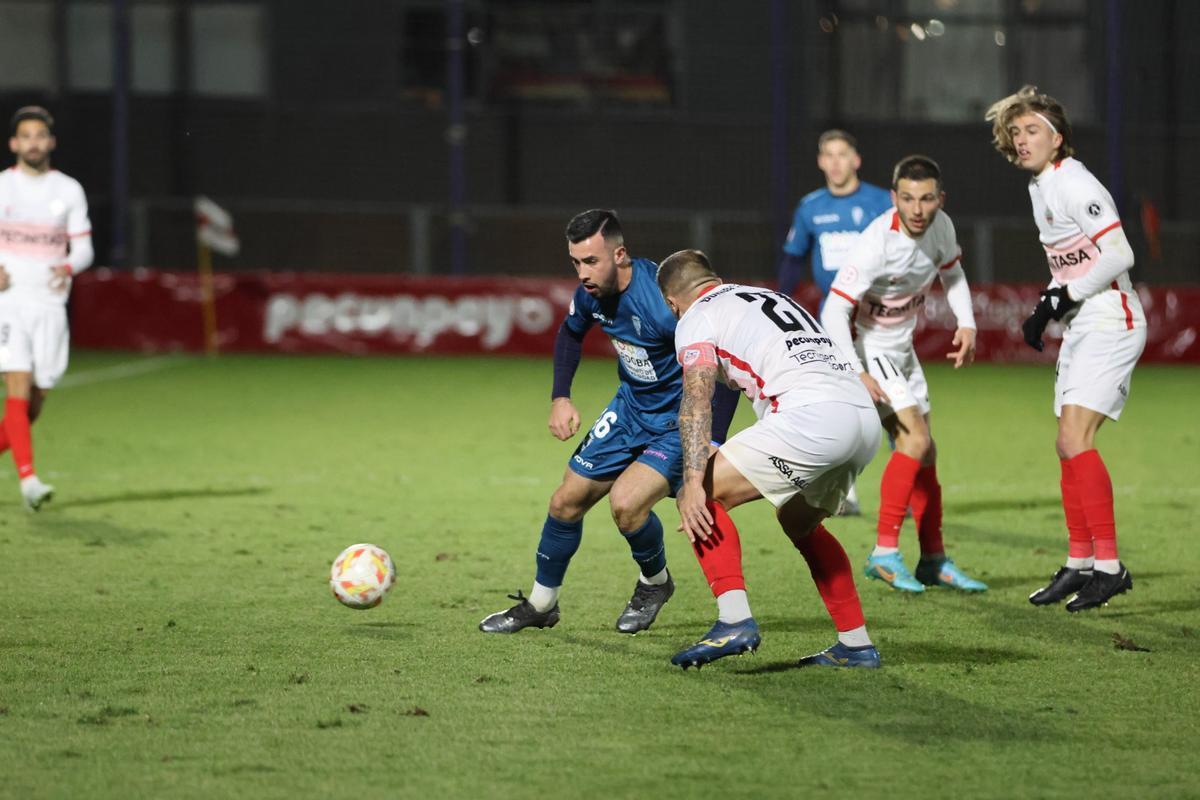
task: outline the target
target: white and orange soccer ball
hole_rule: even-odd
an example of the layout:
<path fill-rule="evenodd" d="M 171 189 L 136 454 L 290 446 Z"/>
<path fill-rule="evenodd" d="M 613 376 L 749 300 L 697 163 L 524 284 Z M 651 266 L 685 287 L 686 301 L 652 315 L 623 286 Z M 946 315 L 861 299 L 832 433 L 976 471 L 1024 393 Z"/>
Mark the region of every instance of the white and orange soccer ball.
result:
<path fill-rule="evenodd" d="M 379 605 L 395 581 L 395 567 L 389 554 L 378 546 L 367 543 L 353 544 L 340 553 L 334 561 L 331 569 L 330 584 L 334 596 L 341 604 L 354 609 L 368 609 Z"/>

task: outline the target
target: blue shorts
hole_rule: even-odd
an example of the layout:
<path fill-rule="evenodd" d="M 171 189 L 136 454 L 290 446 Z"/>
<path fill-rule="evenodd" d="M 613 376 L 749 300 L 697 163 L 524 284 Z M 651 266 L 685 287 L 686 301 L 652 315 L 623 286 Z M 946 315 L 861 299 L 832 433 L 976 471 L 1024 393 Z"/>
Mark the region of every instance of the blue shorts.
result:
<path fill-rule="evenodd" d="M 603 481 L 615 480 L 631 463 L 639 462 L 651 467 L 666 478 L 673 496 L 682 484 L 682 448 L 678 430 L 674 428 L 666 432 L 656 432 L 643 427 L 640 414 L 629 406 L 619 396 L 614 398 L 593 425 L 569 462 L 569 467 L 578 474 L 591 480 Z"/>

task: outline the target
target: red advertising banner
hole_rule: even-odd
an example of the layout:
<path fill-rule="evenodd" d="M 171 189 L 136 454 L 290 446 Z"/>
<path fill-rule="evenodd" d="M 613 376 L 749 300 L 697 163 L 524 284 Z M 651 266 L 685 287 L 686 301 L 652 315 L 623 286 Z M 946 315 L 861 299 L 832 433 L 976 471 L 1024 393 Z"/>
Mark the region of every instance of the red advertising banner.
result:
<path fill-rule="evenodd" d="M 472 353 L 551 354 L 556 331 L 577 285 L 570 279 L 479 277 L 460 278 L 260 272 L 217 274 L 215 280 L 218 343 L 226 352 L 339 353 L 355 354 Z M 202 351 L 204 346 L 199 278 L 193 273 L 140 269 L 125 271 L 97 267 L 76 278 L 72 302 L 72 339 L 77 346 L 145 351 Z M 993 285 L 973 287 L 979 360 L 1053 362 L 1061 330 L 1052 322 L 1044 354 L 1028 348 L 1021 339 L 1020 325 L 1037 301 L 1039 285 Z M 1141 361 L 1200 363 L 1200 287 L 1138 287 L 1138 292 L 1149 322 L 1147 348 Z M 940 362 L 950 350 L 955 323 L 940 289 L 929 293 L 916 338 L 920 358 Z M 613 355 L 612 347 L 603 336 L 591 335 L 584 350 L 592 355 Z M 815 311 L 819 300 L 814 287 L 805 285 L 797 300 Z"/>

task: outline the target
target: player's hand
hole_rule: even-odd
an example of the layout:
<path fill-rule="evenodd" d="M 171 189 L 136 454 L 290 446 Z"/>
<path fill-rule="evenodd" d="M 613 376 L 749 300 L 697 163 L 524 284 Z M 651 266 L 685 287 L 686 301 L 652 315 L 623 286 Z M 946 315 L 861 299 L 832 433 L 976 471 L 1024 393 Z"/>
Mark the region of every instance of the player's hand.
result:
<path fill-rule="evenodd" d="M 10 277 L 6 270 L 4 265 L 0 263 L 0 292 L 5 291 L 10 287 L 11 283 Z"/>
<path fill-rule="evenodd" d="M 63 293 L 67 292 L 70 286 L 72 277 L 72 271 L 70 267 L 66 265 L 58 265 L 50 267 L 51 275 L 49 286 L 52 291 Z"/>
<path fill-rule="evenodd" d="M 1067 286 L 1061 286 L 1041 291 L 1039 305 L 1046 304 L 1050 307 L 1049 318 L 1060 322 L 1069 311 L 1078 305 L 1078 301 L 1073 300 L 1069 294 Z"/>
<path fill-rule="evenodd" d="M 976 330 L 971 328 L 957 328 L 952 343 L 958 350 L 946 354 L 947 358 L 955 360 L 954 369 L 973 363 L 975 351 Z"/>
<path fill-rule="evenodd" d="M 692 484 L 684 483 L 677 495 L 677 505 L 681 521 L 678 529 L 684 533 L 692 544 L 707 540 L 712 528 L 713 519 L 706 505 L 707 497 L 702 484 Z"/>
<path fill-rule="evenodd" d="M 570 399 L 566 397 L 561 397 L 552 399 L 552 406 L 548 424 L 551 434 L 561 441 L 566 441 L 578 432 L 580 425 L 580 418 L 577 410 Z"/>
<path fill-rule="evenodd" d="M 1044 350 L 1044 343 L 1041 337 L 1050 319 L 1050 310 L 1048 305 L 1039 302 L 1031 314 L 1022 324 L 1022 330 L 1024 341 L 1031 347 L 1040 352 Z"/>
<path fill-rule="evenodd" d="M 877 381 L 867 372 L 860 372 L 859 377 L 867 389 L 873 402 L 877 404 L 888 404 L 890 400 Z"/>

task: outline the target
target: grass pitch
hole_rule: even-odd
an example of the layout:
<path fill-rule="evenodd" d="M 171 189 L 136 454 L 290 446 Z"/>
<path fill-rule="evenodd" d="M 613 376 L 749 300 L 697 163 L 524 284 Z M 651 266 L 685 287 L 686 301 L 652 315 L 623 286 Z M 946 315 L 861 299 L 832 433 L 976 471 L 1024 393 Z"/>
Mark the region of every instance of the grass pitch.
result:
<path fill-rule="evenodd" d="M 680 534 L 667 534 L 677 593 L 652 631 L 627 639 L 612 629 L 637 575 L 604 505 L 592 511 L 562 597 L 563 621 L 556 629 L 502 637 L 480 635 L 475 624 L 533 578 L 533 553 L 547 501 L 573 448 L 547 434 L 549 362 L 517 359 L 175 358 L 129 365 L 127 355 L 81 353 L 34 430 L 39 473 L 59 489 L 56 501 L 38 516 L 22 512 L 12 472 L 0 511 L 0 796 L 13 798 L 402 796 L 407 797 L 923 797 L 1078 797 L 1097 791 L 1135 797 L 1200 796 L 1196 756 L 1200 743 L 1200 586 L 1196 543 L 1200 438 L 1192 402 L 1200 393 L 1200 370 L 1139 367 L 1125 420 L 1102 430 L 1099 442 L 1114 479 L 1122 555 L 1134 575 L 1135 589 L 1103 609 L 1074 617 L 1024 600 L 1058 566 L 1066 548 L 1053 446 L 1052 367 L 930 367 L 948 549 L 962 567 L 992 585 L 983 597 L 933 591 L 913 598 L 860 579 L 859 591 L 886 668 L 877 672 L 794 669 L 795 659 L 832 643 L 834 633 L 804 567 L 762 502 L 737 510 L 752 601 L 765 638 L 760 653 L 685 673 L 667 663 L 671 654 L 706 630 L 716 614 L 711 596 Z M 343 546 L 369 540 L 389 549 L 399 568 L 398 585 L 380 608 L 358 613 L 337 605 L 325 586 L 330 562 Z M 830 523 L 858 568 L 869 550 L 885 448 L 859 484 L 867 517 Z M 616 389 L 613 362 L 588 360 L 576 380 L 576 401 L 588 425 Z M 911 562 L 917 550 L 910 521 L 900 543 Z M 671 500 L 657 508 L 669 529 L 678 521 Z"/>

